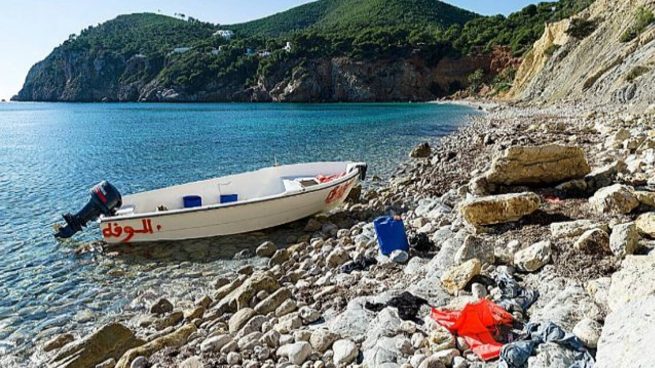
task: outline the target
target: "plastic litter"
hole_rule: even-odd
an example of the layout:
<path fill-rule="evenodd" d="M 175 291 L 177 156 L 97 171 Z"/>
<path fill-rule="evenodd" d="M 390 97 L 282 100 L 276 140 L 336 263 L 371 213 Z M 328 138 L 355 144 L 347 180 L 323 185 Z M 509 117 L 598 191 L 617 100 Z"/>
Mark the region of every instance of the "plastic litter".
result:
<path fill-rule="evenodd" d="M 486 361 L 497 358 L 504 343 L 498 341 L 494 336 L 501 336 L 501 330 L 511 329 L 511 325 L 513 321 L 513 317 L 500 306 L 486 299 L 483 299 L 478 302 L 467 304 L 461 311 L 455 310 L 442 310 L 434 308 L 432 310 L 431 316 L 437 323 L 446 328 L 452 333 L 462 337 L 474 353 L 483 360 Z"/>
<path fill-rule="evenodd" d="M 422 322 L 417 316 L 418 313 L 422 305 L 428 305 L 428 303 L 425 299 L 415 296 L 408 292 L 404 292 L 399 295 L 390 299 L 387 303 L 375 303 L 365 302 L 365 308 L 374 312 L 378 312 L 387 307 L 392 307 L 397 308 L 399 317 L 404 320 L 414 321 L 418 324 L 422 324 Z"/>

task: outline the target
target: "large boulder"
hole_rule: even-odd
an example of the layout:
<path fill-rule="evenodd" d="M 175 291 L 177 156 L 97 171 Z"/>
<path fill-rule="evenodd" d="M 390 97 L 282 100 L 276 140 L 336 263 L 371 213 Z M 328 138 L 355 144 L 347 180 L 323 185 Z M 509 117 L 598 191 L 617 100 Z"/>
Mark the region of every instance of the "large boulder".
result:
<path fill-rule="evenodd" d="M 426 158 L 430 156 L 432 151 L 430 145 L 426 142 L 424 142 L 414 147 L 410 153 L 410 157 L 415 158 Z"/>
<path fill-rule="evenodd" d="M 608 295 L 608 305 L 612 311 L 616 311 L 622 308 L 622 306 L 632 301 L 652 295 L 655 295 L 655 257 L 647 256 L 640 256 L 628 255 L 623 261 L 620 270 L 612 275 L 610 287 Z"/>
<path fill-rule="evenodd" d="M 474 258 L 460 265 L 452 267 L 441 275 L 441 281 L 443 288 L 453 295 L 457 293 L 457 291 L 463 289 L 472 278 L 480 274 L 481 268 L 481 263 L 478 259 Z"/>
<path fill-rule="evenodd" d="M 642 299 L 624 304 L 606 317 L 600 338 L 598 342 L 595 368 L 636 367 L 653 367 L 652 343 L 655 339 L 655 296 L 651 295 Z"/>
<path fill-rule="evenodd" d="M 581 148 L 553 144 L 540 146 L 517 146 L 508 148 L 498 157 L 493 160 L 491 168 L 485 175 L 487 182 L 493 184 L 515 185 L 534 184 L 549 184 L 562 182 L 571 179 L 582 178 L 591 171 L 590 167 Z"/>
<path fill-rule="evenodd" d="M 536 194 L 531 192 L 480 197 L 466 200 L 460 206 L 460 212 L 465 221 L 474 226 L 480 226 L 504 223 L 516 221 L 527 215 L 531 214 L 538 209 L 541 203 L 540 197 Z"/>
<path fill-rule="evenodd" d="M 58 353 L 50 362 L 50 366 L 60 368 L 81 368 L 92 367 L 109 359 L 118 359 L 128 350 L 145 343 L 142 340 L 138 339 L 131 330 L 119 323 L 111 323 L 102 327 L 91 335 L 77 342 L 66 345 Z"/>
<path fill-rule="evenodd" d="M 625 214 L 629 213 L 639 206 L 639 202 L 633 188 L 625 185 L 616 184 L 614 185 L 602 188 L 595 193 L 589 200 L 592 207 L 595 211 L 601 214 L 609 213 L 612 214 Z"/>
<path fill-rule="evenodd" d="M 126 368 L 130 367 L 132 361 L 139 356 L 148 357 L 157 352 L 165 348 L 177 348 L 185 344 L 191 334 L 197 331 L 196 326 L 192 323 L 183 326 L 177 330 L 169 334 L 157 338 L 147 343 L 129 350 L 125 352 L 117 363 L 115 368 Z"/>

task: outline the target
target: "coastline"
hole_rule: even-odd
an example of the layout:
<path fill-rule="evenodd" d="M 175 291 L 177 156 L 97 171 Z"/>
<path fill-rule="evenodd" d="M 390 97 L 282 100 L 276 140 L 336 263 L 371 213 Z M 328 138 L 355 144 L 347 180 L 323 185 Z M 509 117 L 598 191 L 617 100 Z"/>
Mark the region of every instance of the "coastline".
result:
<path fill-rule="evenodd" d="M 429 317 L 429 308 L 421 307 L 415 322 L 400 319 L 394 307 L 375 312 L 366 308 L 364 302 L 385 303 L 405 290 L 424 299 L 433 307 L 456 308 L 485 297 L 499 303 L 505 300 L 495 286 L 470 281 L 507 274 L 527 290 L 536 290 L 539 296 L 533 304 L 513 317 L 520 322 L 551 321 L 580 338 L 589 349 L 595 349 L 605 321 L 618 304 L 606 298 L 624 256 L 653 247 L 647 237 L 639 237 L 638 244 L 623 245 L 623 253 L 609 247 L 609 228 L 631 221 L 652 207 L 642 174 L 655 171 L 652 162 L 630 170 L 620 164 L 631 155 L 643 155 L 649 149 L 638 149 L 648 138 L 626 152 L 623 145 L 635 146 L 621 131 L 625 127 L 647 131 L 637 123 L 647 117 L 636 114 L 618 120 L 617 113 L 592 113 L 579 106 L 539 108 L 494 105 L 433 145 L 429 157 L 411 159 L 401 164 L 387 185 L 364 192 L 360 198 L 331 216 L 321 216 L 308 220 L 297 244 L 280 250 L 268 241 L 255 250 L 258 258 L 268 258 L 267 266 L 245 266 L 235 272 L 218 276 L 213 285 L 214 292 L 194 301 L 152 298 L 150 308 L 122 323 L 145 342 L 115 354 L 104 366 L 129 367 L 137 358 L 162 368 L 171 365 L 223 364 L 250 367 L 275 367 L 287 361 L 299 366 L 340 366 L 353 362 L 369 367 L 385 363 L 416 367 L 438 353 L 452 365 L 480 366 L 481 360 Z M 528 185 L 495 185 L 480 179 L 496 158 L 508 147 L 532 147 L 552 144 L 577 147 L 594 171 L 566 180 L 545 179 Z M 379 255 L 370 220 L 375 216 L 392 212 L 402 214 L 410 239 L 421 233 L 433 242 L 427 251 L 410 250 L 408 262 L 397 263 Z M 527 192 L 535 193 L 539 200 L 538 209 L 507 222 L 502 213 L 493 213 L 498 224 L 472 226 L 461 211 L 472 198 L 490 198 L 495 201 L 515 200 Z M 629 187 L 636 203 L 627 213 L 619 202 L 594 200 L 597 190 L 618 182 Z M 48 358 L 59 361 L 66 358 L 66 349 L 98 340 L 97 335 L 71 336 L 54 338 L 48 346 L 57 345 L 56 338 L 70 343 Z M 577 360 L 562 347 L 552 351 L 535 353 L 538 362 L 554 355 L 571 363 Z M 617 339 L 598 348 L 596 358 L 606 358 L 622 342 Z M 625 302 L 627 291 L 613 290 L 613 296 Z M 553 228 L 554 222 L 566 222 L 567 233 Z M 628 285 L 632 279 L 624 274 L 618 285 Z M 354 264 L 355 271 L 344 272 L 343 265 Z M 377 264 L 367 266 L 364 260 L 377 258 Z M 568 162 L 560 157 L 563 171 Z"/>

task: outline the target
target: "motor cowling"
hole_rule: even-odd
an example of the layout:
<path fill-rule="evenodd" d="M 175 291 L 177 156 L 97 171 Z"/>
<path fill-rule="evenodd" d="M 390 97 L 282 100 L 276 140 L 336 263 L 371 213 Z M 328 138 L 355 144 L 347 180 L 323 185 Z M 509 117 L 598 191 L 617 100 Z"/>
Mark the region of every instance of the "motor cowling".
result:
<path fill-rule="evenodd" d="M 90 193 L 91 197 L 89 201 L 80 211 L 75 214 L 69 213 L 62 215 L 67 225 L 58 229 L 55 235 L 58 238 L 69 238 L 81 230 L 90 221 L 97 219 L 100 215 L 111 216 L 115 214 L 117 209 L 122 205 L 122 198 L 120 192 L 111 184 L 107 181 L 102 181 L 91 189 Z"/>

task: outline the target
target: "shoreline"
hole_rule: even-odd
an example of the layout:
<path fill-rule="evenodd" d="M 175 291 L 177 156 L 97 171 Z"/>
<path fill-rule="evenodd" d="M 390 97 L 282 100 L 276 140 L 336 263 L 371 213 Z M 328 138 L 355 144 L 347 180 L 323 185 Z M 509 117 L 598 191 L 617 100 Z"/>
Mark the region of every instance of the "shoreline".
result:
<path fill-rule="evenodd" d="M 624 125 L 646 132 L 646 128 L 637 126 L 638 115 L 617 125 L 615 113 L 591 113 L 578 107 L 564 106 L 542 109 L 497 105 L 489 106 L 486 114 L 474 117 L 432 147 L 429 157 L 412 159 L 401 163 L 387 185 L 364 192 L 361 199 L 333 215 L 309 219 L 299 242 L 281 250 L 265 241 L 256 251 L 257 255 L 269 259 L 266 267 L 245 266 L 214 281 L 214 292 L 194 301 L 169 301 L 161 294 L 145 312 L 124 322 L 131 332 L 126 340 L 145 339 L 138 347 L 116 353 L 104 366 L 129 367 L 137 359 L 143 359 L 148 366 L 223 364 L 250 367 L 277 367 L 287 361 L 299 366 L 326 367 L 356 362 L 357 366 L 371 366 L 385 363 L 414 368 L 437 354 L 454 366 L 481 366 L 481 360 L 429 317 L 429 308 L 420 308 L 417 323 L 400 319 L 394 307 L 375 312 L 364 307 L 365 302 L 385 303 L 405 290 L 424 299 L 433 307 L 457 308 L 485 297 L 495 302 L 507 301 L 497 287 L 470 281 L 507 274 L 527 290 L 536 290 L 539 296 L 530 307 L 513 315 L 518 322 L 552 321 L 566 331 L 575 333 L 588 349 L 595 350 L 606 320 L 617 310 L 616 303 L 608 301 L 611 284 L 629 285 L 630 275 L 609 279 L 620 271 L 622 258 L 649 251 L 653 244 L 647 237 L 610 243 L 619 224 L 628 223 L 655 207 L 655 200 L 641 188 L 643 172 L 655 172 L 653 163 L 629 170 L 618 162 L 645 154 L 638 148 L 651 138 L 644 138 L 638 145 L 621 133 Z M 582 171 L 565 180 L 548 177 L 528 185 L 494 185 L 485 176 L 493 159 L 510 147 L 534 147 L 548 144 L 577 147 L 593 171 L 590 175 Z M 397 263 L 379 255 L 370 222 L 373 217 L 390 212 L 401 213 L 410 238 L 424 233 L 433 245 L 425 251 L 411 249 L 408 262 Z M 514 206 L 511 201 L 538 198 L 540 202 L 529 212 L 519 209 L 518 220 L 492 211 L 493 218 L 473 227 L 462 209 L 474 198 L 488 198 Z M 624 185 L 633 205 L 628 211 L 610 199 L 599 202 L 593 194 L 618 182 Z M 54 340 L 68 341 L 67 347 L 53 348 L 49 359 L 65 359 L 65 349 L 97 340 L 97 335 L 55 337 L 48 346 L 61 345 Z M 561 347 L 551 351 L 536 351 L 535 360 L 548 359 L 545 353 L 573 363 L 577 358 Z M 608 341 L 596 351 L 596 359 L 605 359 L 622 341 Z M 625 291 L 615 291 L 613 296 L 625 302 Z M 435 345 L 434 334 L 451 343 Z M 558 155 L 563 172 L 569 161 Z M 343 265 L 355 265 L 353 272 L 344 272 Z M 550 224 L 565 222 L 564 231 Z M 375 257 L 377 264 L 358 263 Z"/>

